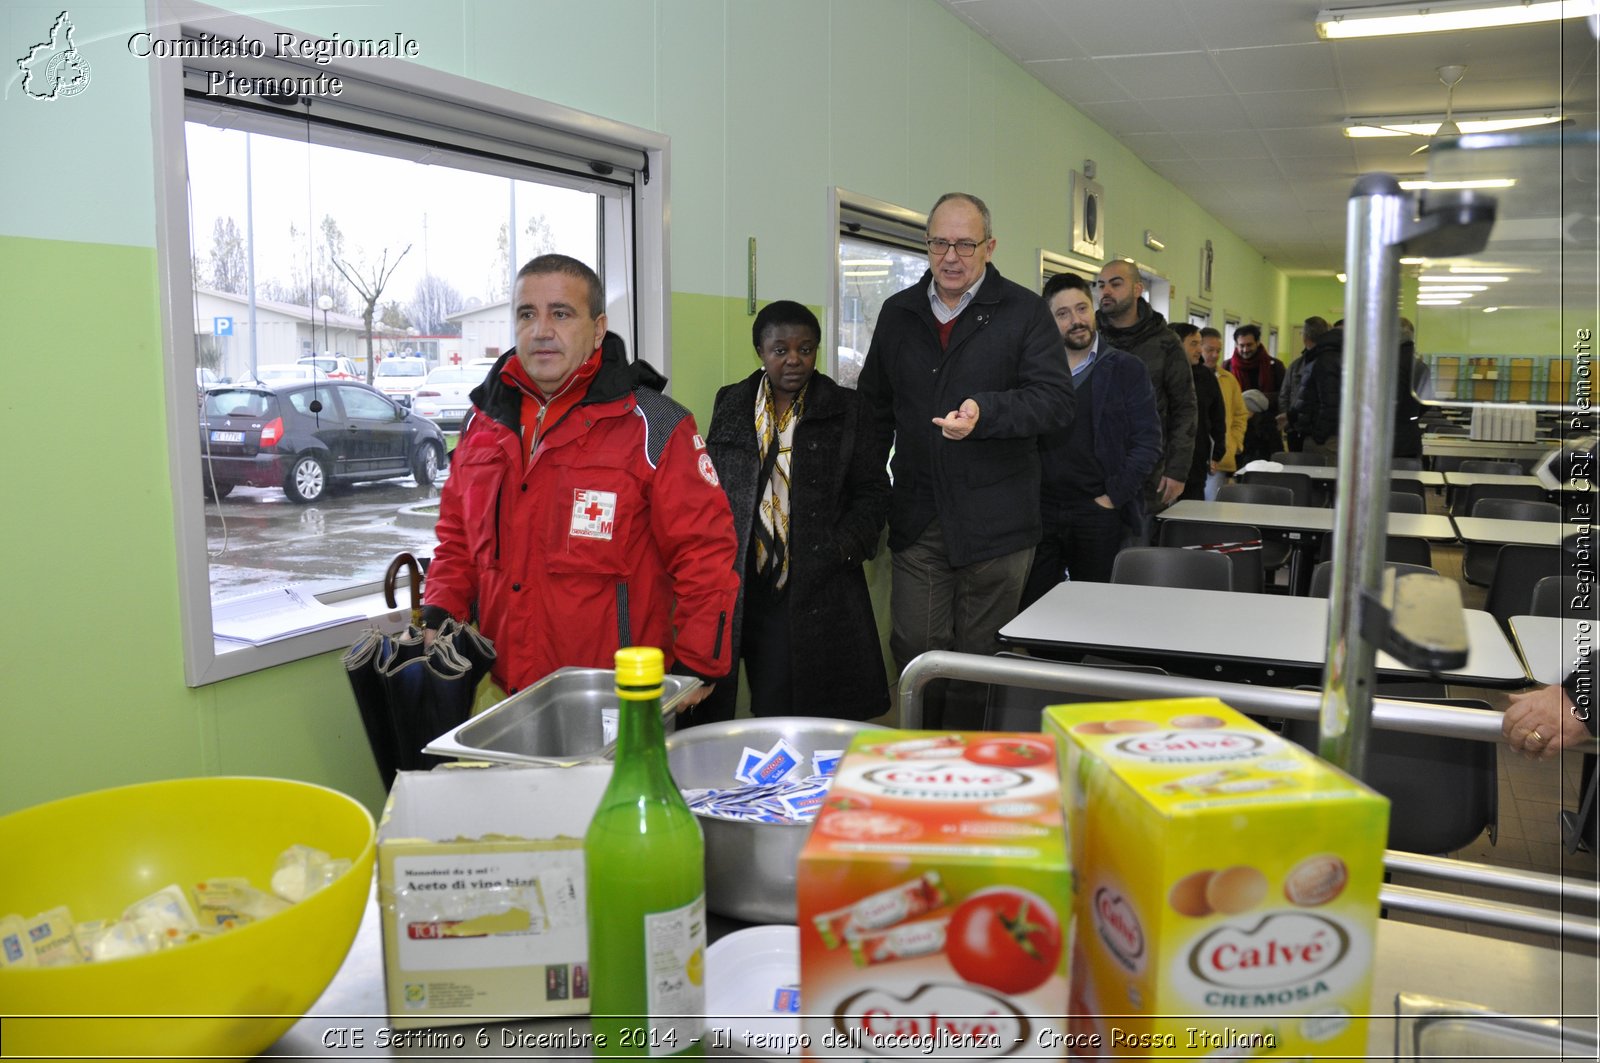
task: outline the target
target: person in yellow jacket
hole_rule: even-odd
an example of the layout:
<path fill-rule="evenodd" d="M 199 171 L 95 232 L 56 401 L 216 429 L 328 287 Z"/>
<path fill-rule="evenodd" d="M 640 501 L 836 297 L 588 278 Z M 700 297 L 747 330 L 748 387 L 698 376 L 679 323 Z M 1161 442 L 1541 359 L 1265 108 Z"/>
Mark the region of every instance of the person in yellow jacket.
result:
<path fill-rule="evenodd" d="M 1211 462 L 1205 489 L 1205 500 L 1215 500 L 1218 491 L 1237 467 L 1237 459 L 1243 447 L 1249 416 L 1240 385 L 1234 375 L 1222 366 L 1220 357 L 1223 345 L 1223 335 L 1215 328 L 1207 327 L 1200 330 L 1202 358 L 1206 366 L 1215 374 L 1223 397 L 1227 418 L 1226 446 L 1222 457 Z"/>

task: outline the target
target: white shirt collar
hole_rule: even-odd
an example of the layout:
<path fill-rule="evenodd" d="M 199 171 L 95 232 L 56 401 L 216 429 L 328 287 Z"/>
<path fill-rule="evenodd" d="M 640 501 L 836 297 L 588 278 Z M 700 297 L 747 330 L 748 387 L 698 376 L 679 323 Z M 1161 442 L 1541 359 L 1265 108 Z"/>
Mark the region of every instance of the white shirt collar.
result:
<path fill-rule="evenodd" d="M 953 320 L 963 312 L 974 298 L 976 292 L 986 278 L 988 268 L 986 263 L 984 271 L 973 285 L 963 293 L 956 306 L 952 309 L 946 305 L 939 295 L 936 282 L 936 278 L 930 281 L 928 292 L 932 311 L 939 324 L 946 324 Z"/>

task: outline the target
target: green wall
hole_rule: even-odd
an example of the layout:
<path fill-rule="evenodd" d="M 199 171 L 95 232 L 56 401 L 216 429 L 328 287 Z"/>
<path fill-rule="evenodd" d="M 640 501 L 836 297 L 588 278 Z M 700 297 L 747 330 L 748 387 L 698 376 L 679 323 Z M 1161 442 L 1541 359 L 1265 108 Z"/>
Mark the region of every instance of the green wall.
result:
<path fill-rule="evenodd" d="M 1200 243 L 1215 244 L 1214 307 L 1290 329 L 1288 278 L 933 0 L 479 0 L 274 4 L 236 0 L 223 5 L 300 31 L 362 38 L 403 32 L 421 42 L 420 63 L 671 135 L 670 262 L 674 393 L 705 421 L 715 388 L 753 369 L 744 301 L 746 240 L 759 239 L 762 299 L 790 298 L 825 307 L 834 270 L 833 237 L 826 224 L 829 186 L 922 210 L 953 187 L 981 194 L 995 212 L 998 268 L 1031 284 L 1040 247 L 1068 252 L 1068 172 L 1092 157 L 1107 195 L 1108 251 L 1136 255 L 1171 279 L 1177 308 L 1197 290 Z M 273 774 L 325 782 L 376 806 L 382 795 L 336 653 L 194 690 L 183 684 L 164 393 L 147 61 L 128 54 L 126 39 L 147 24 L 140 0 L 99 0 L 70 8 L 93 79 L 83 94 L 46 103 L 26 98 L 15 85 L 0 100 L 0 126 L 11 165 L 0 169 L 0 318 L 10 353 L 0 441 L 11 456 L 9 501 L 0 536 L 10 582 L 0 812 L 81 791 L 143 779 L 209 773 Z M 20 56 L 46 35 L 61 7 L 22 0 L 6 5 L 4 55 Z M 1167 241 L 1163 254 L 1142 249 L 1146 227 Z"/>

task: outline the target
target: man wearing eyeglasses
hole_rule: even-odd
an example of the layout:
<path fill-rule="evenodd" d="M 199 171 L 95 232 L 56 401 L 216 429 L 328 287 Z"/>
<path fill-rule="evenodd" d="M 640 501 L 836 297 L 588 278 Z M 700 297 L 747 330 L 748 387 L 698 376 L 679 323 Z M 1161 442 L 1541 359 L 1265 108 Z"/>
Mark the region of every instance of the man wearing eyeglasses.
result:
<path fill-rule="evenodd" d="M 977 196 L 949 192 L 935 203 L 926 228 L 930 269 L 916 284 L 890 297 L 882 307 L 858 386 L 874 416 L 875 440 L 886 456 L 893 445 L 893 493 L 888 533 L 894 564 L 891 593 L 891 648 L 898 670 L 926 650 L 945 649 L 988 655 L 996 651 L 998 629 L 1015 615 L 1036 545 L 1041 538 L 1039 436 L 1071 424 L 1075 399 L 1058 332 L 1042 298 L 1003 277 L 989 261 L 996 246 L 989 210 Z M 981 726 L 982 688 L 953 684 L 941 726 Z"/>
<path fill-rule="evenodd" d="M 1140 358 L 1151 376 L 1164 434 L 1164 456 L 1147 491 L 1148 510 L 1152 515 L 1181 497 L 1191 465 L 1197 425 L 1197 408 L 1191 369 L 1180 341 L 1168 326 L 1164 317 L 1143 298 L 1144 286 L 1135 265 L 1122 259 L 1107 263 L 1099 272 L 1098 286 L 1100 293 L 1098 323 L 1108 343 Z"/>

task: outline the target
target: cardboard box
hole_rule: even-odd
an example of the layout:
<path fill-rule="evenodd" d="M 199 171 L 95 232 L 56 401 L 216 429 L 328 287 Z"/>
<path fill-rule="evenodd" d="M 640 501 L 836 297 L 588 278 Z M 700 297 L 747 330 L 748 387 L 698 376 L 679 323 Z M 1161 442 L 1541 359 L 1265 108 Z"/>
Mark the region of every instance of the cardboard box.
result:
<path fill-rule="evenodd" d="M 1364 1057 L 1388 813 L 1388 799 L 1211 698 L 1053 706 L 1045 711 L 1045 726 L 1065 750 L 1062 780 L 1076 881 L 1072 993 L 1077 1032 L 1093 1032 L 1111 1055 L 1163 1057 Z"/>
<path fill-rule="evenodd" d="M 382 918 L 387 1003 L 393 1027 L 402 1029 L 544 1015 L 585 1014 L 589 1009 L 583 837 L 612 772 L 609 764 L 558 768 L 492 768 L 400 773 L 393 787 L 378 832 L 378 897 Z"/>
<path fill-rule="evenodd" d="M 941 1057 L 975 1060 L 1014 1054 L 1058 1059 L 1065 1034 L 1071 891 L 1053 740 L 1039 734 L 866 731 L 853 738 L 799 859 L 798 900 L 803 1024 L 800 1047 L 808 1058 L 846 1057 L 856 1060 Z"/>

